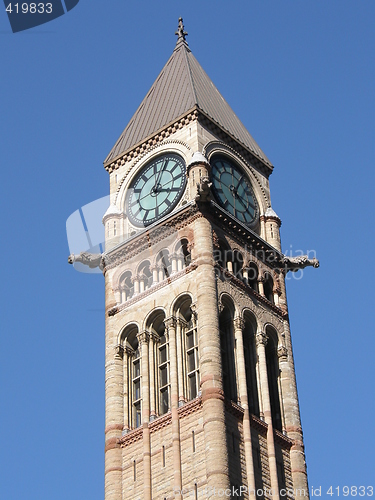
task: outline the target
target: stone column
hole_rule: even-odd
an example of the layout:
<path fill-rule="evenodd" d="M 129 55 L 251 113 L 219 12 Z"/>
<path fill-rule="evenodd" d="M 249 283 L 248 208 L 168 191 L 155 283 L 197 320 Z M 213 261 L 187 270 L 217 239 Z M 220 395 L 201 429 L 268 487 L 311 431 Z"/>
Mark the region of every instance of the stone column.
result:
<path fill-rule="evenodd" d="M 248 268 L 244 268 L 243 271 L 243 278 L 245 283 L 248 284 Z"/>
<path fill-rule="evenodd" d="M 175 253 L 170 256 L 171 258 L 171 266 L 172 264 L 171 272 L 173 273 L 177 272 L 178 267 L 177 260 L 177 254 Z"/>
<path fill-rule="evenodd" d="M 264 278 L 263 276 L 259 276 L 258 279 L 258 290 L 260 295 L 264 296 Z"/>
<path fill-rule="evenodd" d="M 152 270 L 153 280 L 153 284 L 158 283 L 158 268 L 157 266 L 153 266 L 151 270 Z"/>
<path fill-rule="evenodd" d="M 172 440 L 173 458 L 174 480 L 174 484 L 175 498 L 180 499 L 182 498 L 181 492 L 182 488 L 181 461 L 180 436 L 180 432 L 178 410 L 178 389 L 177 366 L 176 332 L 176 318 L 170 317 L 164 321 L 167 330 L 166 334 L 169 339 L 170 363 L 171 404 L 172 424 Z"/>
<path fill-rule="evenodd" d="M 137 276 L 135 276 L 132 280 L 134 287 L 134 296 L 138 295 L 140 291 L 140 286 L 139 277 Z"/>
<path fill-rule="evenodd" d="M 122 435 L 124 419 L 123 410 L 123 350 L 121 345 L 119 349 L 115 349 L 115 338 L 117 341 L 117 330 L 115 326 L 113 318 L 108 316 L 107 311 L 110 308 L 116 303 L 111 284 L 110 273 L 109 272 L 105 277 L 106 324 L 105 339 L 105 449 L 105 500 L 122 500 L 122 450 L 118 442 Z"/>
<path fill-rule="evenodd" d="M 270 475 L 271 487 L 273 491 L 272 499 L 279 500 L 279 491 L 277 473 L 276 455 L 275 451 L 274 438 L 269 391 L 265 346 L 266 346 L 268 339 L 267 335 L 262 332 L 258 332 L 256 336 L 256 341 L 259 364 L 259 371 L 261 383 L 261 390 L 263 397 L 263 406 L 265 422 L 268 424 L 267 435 L 267 445 Z"/>
<path fill-rule="evenodd" d="M 251 434 L 249 410 L 248 400 L 246 371 L 243 341 L 243 332 L 245 325 L 243 318 L 236 318 L 234 321 L 234 332 L 236 344 L 239 390 L 239 394 L 242 408 L 244 409 L 243 428 L 246 465 L 246 469 L 248 484 L 249 497 L 256 499 L 256 490 L 254 470 Z"/>
<path fill-rule="evenodd" d="M 288 437 L 294 441 L 290 451 L 290 456 L 292 473 L 293 485 L 295 489 L 305 490 L 304 499 L 308 500 L 309 494 L 303 437 L 295 375 L 291 338 L 288 320 L 284 319 L 284 330 L 285 346 L 279 355 L 279 362 L 281 373 L 281 383 L 283 395 L 283 402 L 285 423 L 285 427 Z"/>
<path fill-rule="evenodd" d="M 143 443 L 143 500 L 151 500 L 152 485 L 151 482 L 151 449 L 149 425 L 150 410 L 149 395 L 149 333 L 145 331 L 137 334 L 138 341 L 141 348 L 141 373 L 142 377 L 141 382 L 142 410 Z"/>
<path fill-rule="evenodd" d="M 206 460 L 207 485 L 209 490 L 226 489 L 230 487 L 226 434 L 224 397 L 222 376 L 217 291 L 214 264 L 212 230 L 211 225 L 205 218 L 201 217 L 194 222 L 195 261 L 198 267 L 195 272 L 195 279 L 197 286 L 198 335 L 199 339 L 202 401 L 203 405 L 203 420 Z"/>

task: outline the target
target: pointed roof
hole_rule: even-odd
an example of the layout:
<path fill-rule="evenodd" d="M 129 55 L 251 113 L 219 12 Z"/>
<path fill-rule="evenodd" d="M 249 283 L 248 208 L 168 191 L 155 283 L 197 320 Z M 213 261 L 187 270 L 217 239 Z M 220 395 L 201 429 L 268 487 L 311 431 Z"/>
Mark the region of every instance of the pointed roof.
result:
<path fill-rule="evenodd" d="M 192 53 L 185 38 L 186 34 L 180 17 L 179 23 L 178 38 L 174 51 L 118 140 L 105 160 L 104 165 L 110 163 L 139 143 L 148 138 L 183 116 L 196 109 L 202 113 L 241 144 L 264 163 L 272 168 L 271 163 L 217 89 Z"/>

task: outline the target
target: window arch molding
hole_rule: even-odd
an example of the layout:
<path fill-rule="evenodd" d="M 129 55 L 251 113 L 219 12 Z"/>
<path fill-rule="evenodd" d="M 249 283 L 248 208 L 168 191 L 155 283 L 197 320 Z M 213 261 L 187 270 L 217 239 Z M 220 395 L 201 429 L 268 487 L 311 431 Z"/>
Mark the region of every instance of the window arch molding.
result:
<path fill-rule="evenodd" d="M 130 345 L 131 348 L 131 343 L 128 341 L 129 337 L 131 341 L 134 334 L 135 334 L 135 337 L 139 332 L 139 326 L 137 322 L 130 322 L 125 325 L 120 331 L 117 338 L 117 345 L 121 345 L 122 347 L 126 347 L 126 345 L 127 341 Z"/>

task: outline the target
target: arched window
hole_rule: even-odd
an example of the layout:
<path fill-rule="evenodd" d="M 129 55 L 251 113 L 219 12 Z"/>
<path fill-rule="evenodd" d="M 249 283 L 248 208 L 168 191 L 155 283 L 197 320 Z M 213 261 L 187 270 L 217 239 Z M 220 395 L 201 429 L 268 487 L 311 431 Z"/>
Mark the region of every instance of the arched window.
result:
<path fill-rule="evenodd" d="M 188 240 L 185 238 L 178 242 L 178 243 L 176 247 L 176 253 L 180 256 L 183 268 L 188 266 L 191 262 L 191 253 L 190 253 Z"/>
<path fill-rule="evenodd" d="M 269 273 L 265 273 L 264 278 L 264 294 L 267 299 L 273 304 L 274 303 L 273 290 L 273 280 L 270 274 Z"/>
<path fill-rule="evenodd" d="M 259 403 L 257 382 L 256 369 L 256 358 L 257 360 L 256 352 L 254 330 L 253 324 L 249 318 L 245 318 L 245 328 L 243 332 L 243 340 L 245 364 L 247 389 L 249 409 L 250 413 L 259 417 Z"/>
<path fill-rule="evenodd" d="M 157 259 L 157 265 L 159 269 L 159 282 L 163 281 L 164 279 L 169 277 L 171 273 L 172 269 L 172 268 L 169 256 L 169 250 L 165 249 L 158 254 Z"/>
<path fill-rule="evenodd" d="M 269 390 L 271 408 L 272 422 L 274 428 L 282 431 L 281 409 L 278 384 L 279 378 L 279 369 L 277 351 L 277 337 L 275 332 L 268 328 L 267 333 L 269 337 L 266 347 L 266 354 L 267 370 Z"/>
<path fill-rule="evenodd" d="M 237 389 L 235 375 L 234 349 L 233 332 L 233 316 L 228 307 L 224 307 L 223 311 L 220 313 L 219 318 L 220 340 L 222 365 L 222 371 L 224 391 L 225 397 L 232 400 L 237 401 Z"/>
<path fill-rule="evenodd" d="M 233 273 L 238 279 L 242 279 L 243 259 L 243 257 L 241 253 L 235 250 L 232 254 L 232 263 Z"/>
<path fill-rule="evenodd" d="M 255 263 L 250 263 L 247 270 L 247 282 L 250 287 L 256 292 L 258 293 L 258 269 Z"/>
<path fill-rule="evenodd" d="M 147 289 L 152 285 L 153 279 L 152 273 L 150 269 L 150 263 L 147 259 L 147 261 L 142 262 L 138 269 L 138 275 L 140 282 L 140 292 L 142 292 Z"/>
<path fill-rule="evenodd" d="M 128 300 L 133 296 L 134 292 L 134 286 L 132 282 L 132 275 L 130 271 L 127 271 L 121 276 L 120 281 L 121 301 L 122 303 L 127 301 Z"/>

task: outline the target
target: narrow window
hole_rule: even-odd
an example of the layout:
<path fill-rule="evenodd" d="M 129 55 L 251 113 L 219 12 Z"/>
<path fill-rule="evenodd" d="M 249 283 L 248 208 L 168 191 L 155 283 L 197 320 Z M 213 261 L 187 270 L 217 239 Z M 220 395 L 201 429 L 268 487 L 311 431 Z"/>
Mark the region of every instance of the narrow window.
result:
<path fill-rule="evenodd" d="M 220 340 L 222 364 L 222 373 L 225 397 L 232 400 L 237 401 L 237 391 L 235 373 L 234 351 L 233 338 L 233 320 L 230 311 L 225 307 L 219 317 Z"/>
<path fill-rule="evenodd" d="M 134 459 L 133 463 L 133 467 L 134 481 L 136 481 L 136 462 Z"/>
<path fill-rule="evenodd" d="M 192 447 L 194 453 L 196 451 L 195 440 L 195 431 L 192 431 Z"/>
<path fill-rule="evenodd" d="M 141 373 L 140 362 L 141 362 L 139 349 L 137 348 L 134 354 L 133 364 L 132 383 L 132 390 L 133 412 L 133 423 L 134 427 L 138 428 L 141 424 Z"/>
<path fill-rule="evenodd" d="M 189 400 L 195 399 L 198 395 L 200 379 L 199 376 L 199 363 L 198 350 L 197 331 L 196 327 L 191 319 L 188 324 L 187 330 L 185 334 L 186 356 L 187 391 Z"/>
<path fill-rule="evenodd" d="M 113 232 L 114 236 L 116 236 L 117 232 L 116 225 L 116 221 L 114 221 L 114 224 L 113 229 L 114 227 Z"/>
<path fill-rule="evenodd" d="M 162 462 L 164 468 L 166 464 L 165 455 L 165 446 L 162 446 Z"/>
<path fill-rule="evenodd" d="M 198 500 L 198 490 L 197 483 L 195 483 L 194 486 L 195 496 L 195 500 Z"/>
<path fill-rule="evenodd" d="M 244 354 L 247 388 L 249 409 L 250 413 L 259 417 L 259 403 L 256 372 L 256 353 L 254 335 L 253 327 L 249 321 L 246 321 L 245 325 L 245 329 L 243 333 L 243 338 Z"/>
<path fill-rule="evenodd" d="M 160 336 L 159 355 L 159 396 L 160 394 L 159 403 L 159 412 L 161 416 L 169 411 L 169 393 L 170 389 L 169 378 L 169 353 L 168 351 L 169 347 L 165 335 Z"/>
<path fill-rule="evenodd" d="M 271 234 L 271 238 L 273 238 L 274 237 L 273 232 L 273 226 L 271 223 L 270 228 Z"/>
<path fill-rule="evenodd" d="M 269 390 L 270 401 L 271 407 L 271 412 L 273 427 L 281 432 L 282 428 L 281 415 L 281 410 L 278 385 L 279 370 L 276 344 L 271 335 L 269 339 L 266 346 L 266 354 L 267 370 Z"/>
<path fill-rule="evenodd" d="M 118 176 L 119 175 L 115 174 L 115 181 L 117 184 L 118 180 Z"/>

